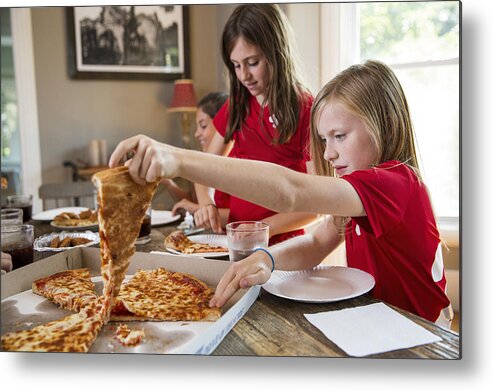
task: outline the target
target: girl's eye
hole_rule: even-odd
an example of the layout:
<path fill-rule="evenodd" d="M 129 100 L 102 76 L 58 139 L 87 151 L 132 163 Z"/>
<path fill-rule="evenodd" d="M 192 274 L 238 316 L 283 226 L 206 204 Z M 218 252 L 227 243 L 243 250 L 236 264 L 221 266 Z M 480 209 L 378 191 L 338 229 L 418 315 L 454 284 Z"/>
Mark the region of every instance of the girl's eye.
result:
<path fill-rule="evenodd" d="M 345 136 L 345 134 L 337 134 L 333 137 L 337 140 L 340 141 L 344 140 Z"/>
<path fill-rule="evenodd" d="M 250 66 L 256 66 L 258 63 L 258 61 L 253 62 L 247 64 Z"/>
<path fill-rule="evenodd" d="M 322 144 L 326 145 L 327 144 L 327 140 L 325 138 L 321 138 L 321 140 Z"/>

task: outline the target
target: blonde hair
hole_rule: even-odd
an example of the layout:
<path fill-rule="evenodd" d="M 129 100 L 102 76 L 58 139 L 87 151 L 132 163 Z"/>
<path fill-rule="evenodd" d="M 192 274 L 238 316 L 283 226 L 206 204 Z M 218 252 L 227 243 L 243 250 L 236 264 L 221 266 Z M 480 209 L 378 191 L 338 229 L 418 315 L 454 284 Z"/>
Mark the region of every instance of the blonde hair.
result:
<path fill-rule="evenodd" d="M 363 64 L 352 66 L 343 71 L 323 87 L 316 97 L 312 108 L 310 121 L 311 135 L 311 153 L 317 175 L 335 176 L 333 168 L 323 157 L 324 153 L 324 146 L 320 139 L 317 129 L 318 120 L 323 109 L 332 99 L 336 99 L 345 105 L 347 109 L 360 118 L 365 124 L 377 150 L 377 165 L 390 160 L 397 160 L 409 166 L 421 180 L 415 143 L 415 137 L 407 101 L 403 90 L 393 71 L 386 65 L 377 61 L 368 61 Z"/>
<path fill-rule="evenodd" d="M 270 81 L 266 91 L 266 96 L 270 112 L 274 115 L 277 122 L 278 139 L 272 140 L 274 144 L 282 144 L 288 141 L 297 130 L 300 112 L 300 105 L 303 95 L 306 90 L 298 73 L 295 61 L 294 44 L 291 28 L 286 17 L 278 6 L 273 4 L 246 4 L 237 6 L 225 25 L 222 36 L 222 54 L 223 60 L 229 72 L 230 90 L 229 106 L 230 112 L 225 138 L 226 143 L 231 139 L 234 132 L 242 129 L 245 120 L 249 113 L 249 100 L 250 94 L 237 78 L 234 66 L 230 59 L 230 55 L 237 41 L 241 37 L 250 44 L 256 46 L 266 59 Z"/>

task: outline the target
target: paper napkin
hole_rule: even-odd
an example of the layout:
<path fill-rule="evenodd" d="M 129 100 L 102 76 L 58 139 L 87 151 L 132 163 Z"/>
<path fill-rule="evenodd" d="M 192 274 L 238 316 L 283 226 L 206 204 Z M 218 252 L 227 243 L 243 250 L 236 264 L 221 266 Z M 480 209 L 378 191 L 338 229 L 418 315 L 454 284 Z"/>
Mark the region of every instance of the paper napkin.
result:
<path fill-rule="evenodd" d="M 349 355 L 358 357 L 421 345 L 440 341 L 442 339 L 382 303 L 376 303 L 370 305 L 314 314 L 304 314 L 308 321 L 323 332 L 325 336 L 337 345 Z"/>

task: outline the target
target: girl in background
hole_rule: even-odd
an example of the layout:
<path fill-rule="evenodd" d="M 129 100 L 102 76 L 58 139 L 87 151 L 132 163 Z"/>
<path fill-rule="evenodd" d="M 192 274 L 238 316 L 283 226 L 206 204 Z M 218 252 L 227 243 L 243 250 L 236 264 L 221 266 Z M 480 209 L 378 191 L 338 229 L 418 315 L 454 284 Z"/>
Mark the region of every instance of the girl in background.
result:
<path fill-rule="evenodd" d="M 195 136 L 198 140 L 203 151 L 206 151 L 215 133 L 215 129 L 212 125 L 212 120 L 219 110 L 227 100 L 228 94 L 220 92 L 212 92 L 203 97 L 197 104 L 196 123 L 196 129 Z M 196 212 L 200 207 L 197 202 L 197 198 L 194 191 L 187 192 L 180 187 L 171 179 L 164 179 L 160 182 L 165 186 L 169 193 L 176 202 L 172 209 L 172 214 L 175 215 L 179 209 L 183 209 L 192 214 Z M 229 214 L 229 195 L 218 190 L 213 192 L 212 196 L 217 207 L 222 220 L 227 221 Z"/>

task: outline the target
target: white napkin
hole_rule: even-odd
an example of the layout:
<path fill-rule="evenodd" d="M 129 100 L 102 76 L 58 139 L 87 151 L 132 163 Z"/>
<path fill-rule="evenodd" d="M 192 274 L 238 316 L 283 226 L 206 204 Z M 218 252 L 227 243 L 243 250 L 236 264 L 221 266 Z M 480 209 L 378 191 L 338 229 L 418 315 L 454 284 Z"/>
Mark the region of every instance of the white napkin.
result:
<path fill-rule="evenodd" d="M 348 354 L 352 356 L 358 357 L 421 345 L 440 341 L 442 339 L 382 303 L 376 303 L 370 305 L 334 311 L 311 314 L 304 314 L 308 321 L 319 329 L 333 342 Z"/>

